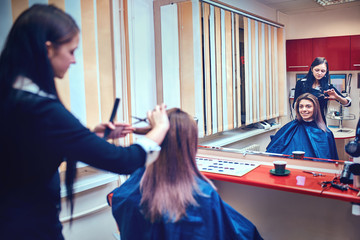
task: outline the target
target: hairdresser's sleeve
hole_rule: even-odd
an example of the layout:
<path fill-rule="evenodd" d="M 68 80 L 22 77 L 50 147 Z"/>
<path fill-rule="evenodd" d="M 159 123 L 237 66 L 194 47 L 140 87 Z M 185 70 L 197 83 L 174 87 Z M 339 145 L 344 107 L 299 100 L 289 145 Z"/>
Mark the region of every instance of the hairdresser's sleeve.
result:
<path fill-rule="evenodd" d="M 136 144 L 140 145 L 146 152 L 147 154 L 146 161 L 145 165 L 148 166 L 154 162 L 158 157 L 161 149 L 159 145 L 157 143 L 150 139 L 146 137 L 142 137 L 136 141 Z"/>
<path fill-rule="evenodd" d="M 138 144 L 134 144 L 128 147 L 124 147 L 116 146 L 99 137 L 81 124 L 81 122 L 65 109 L 63 105 L 56 101 L 45 102 L 39 109 L 38 118 L 43 120 L 38 128 L 41 129 L 39 141 L 43 144 L 43 148 L 47 155 L 73 159 L 86 163 L 94 167 L 121 174 L 127 174 L 131 173 L 140 167 L 144 167 L 146 156 L 146 151 Z"/>
<path fill-rule="evenodd" d="M 330 89 L 334 89 L 337 94 L 343 98 L 347 99 L 348 101 L 348 103 L 346 104 L 342 104 L 338 101 L 339 103 L 345 107 L 347 107 L 351 106 L 352 99 L 350 97 L 346 97 L 341 94 L 343 93 L 339 93 L 341 92 L 331 84 L 329 86 Z"/>

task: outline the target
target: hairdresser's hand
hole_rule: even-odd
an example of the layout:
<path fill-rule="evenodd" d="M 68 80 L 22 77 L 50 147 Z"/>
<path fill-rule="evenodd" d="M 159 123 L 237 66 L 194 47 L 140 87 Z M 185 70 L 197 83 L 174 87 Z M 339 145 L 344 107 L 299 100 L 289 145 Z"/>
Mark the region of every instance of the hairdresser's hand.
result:
<path fill-rule="evenodd" d="M 326 99 L 333 100 L 338 100 L 340 96 L 338 95 L 334 89 L 331 89 L 324 91 L 324 95 L 325 94 L 329 95 L 325 97 Z"/>
<path fill-rule="evenodd" d="M 102 123 L 96 126 L 93 132 L 95 132 L 97 136 L 102 137 L 103 139 L 105 130 L 107 127 L 110 128 L 112 130 L 108 136 L 109 139 L 115 139 L 119 138 L 124 137 L 128 134 L 133 132 L 134 130 L 134 128 L 130 125 L 126 123 L 113 123 L 110 122 L 106 123 Z"/>
<path fill-rule="evenodd" d="M 161 144 L 169 128 L 169 120 L 166 111 L 166 105 L 164 104 L 160 104 L 162 105 L 157 105 L 153 111 L 149 111 L 147 114 L 148 121 L 150 122 L 151 129 L 146 135 L 146 137 L 154 141 L 159 145 Z"/>
<path fill-rule="evenodd" d="M 349 101 L 345 98 L 344 98 L 337 94 L 335 90 L 334 89 L 331 89 L 324 91 L 324 94 L 327 94 L 328 96 L 324 98 L 327 99 L 332 100 L 336 100 L 340 102 L 341 104 L 346 105 L 348 102 Z"/>
<path fill-rule="evenodd" d="M 168 117 L 166 111 L 166 105 L 164 104 L 160 104 L 162 105 L 157 105 L 154 110 L 150 111 L 147 112 L 147 117 L 151 127 L 152 127 L 152 129 L 159 127 L 168 129 L 169 127 L 169 122 Z"/>

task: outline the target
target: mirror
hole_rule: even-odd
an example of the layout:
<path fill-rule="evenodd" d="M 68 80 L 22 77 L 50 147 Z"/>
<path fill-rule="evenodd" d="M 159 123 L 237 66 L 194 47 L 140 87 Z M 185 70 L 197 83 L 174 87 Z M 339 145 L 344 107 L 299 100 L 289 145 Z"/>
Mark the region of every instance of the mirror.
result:
<path fill-rule="evenodd" d="M 156 71 L 156 76 L 157 103 L 166 102 L 169 108 L 174 107 L 179 107 L 198 119 L 200 146 L 206 136 L 236 138 L 232 136 L 243 131 L 247 131 L 246 135 L 251 135 L 253 131 L 246 128 L 249 124 L 264 121 L 261 119 L 272 119 L 279 118 L 284 115 L 287 99 L 285 68 L 285 41 L 283 26 L 242 15 L 234 10 L 226 10 L 204 3 L 194 4 L 190 1 L 174 1 L 171 5 L 166 1 L 155 1 L 154 6 Z M 270 140 L 270 133 L 261 135 L 262 150 L 246 150 L 246 154 L 255 154 L 273 156 L 275 155 L 263 152 Z M 217 144 L 213 146 L 226 146 L 221 149 L 213 149 L 217 151 L 226 149 L 236 151 L 248 146 L 230 147 L 225 144 Z M 276 127 L 271 126 L 270 130 L 275 134 Z M 304 158 L 304 160 L 318 160 L 311 158 Z M 196 35 L 196 29 L 200 29 L 200 33 Z M 259 142 L 251 138 L 252 143 Z"/>
<path fill-rule="evenodd" d="M 266 155 L 270 157 L 276 157 L 293 158 L 292 153 L 282 154 L 266 152 L 266 147 L 269 145 L 271 136 L 279 129 L 267 130 L 254 129 L 252 130 L 247 129 L 245 130 L 238 129 L 199 139 L 199 148 L 208 148 L 220 151 L 228 151 L 249 154 Z M 335 142 L 331 148 L 330 144 L 328 148 L 324 150 L 327 152 L 320 153 L 326 155 L 332 153 L 337 152 L 338 158 L 340 160 L 324 158 L 304 157 L 303 160 L 316 161 L 327 161 L 332 162 L 337 161 L 341 162 L 346 161 L 352 161 L 352 157 L 345 152 L 345 146 L 356 137 L 356 129 L 348 129 L 348 132 L 339 132 L 338 128 L 328 127 L 334 136 Z M 318 143 L 322 140 L 321 136 L 320 139 L 315 139 L 312 141 Z M 254 136 L 248 136 L 253 132 Z M 212 147 L 213 146 L 224 146 L 222 147 Z M 326 133 L 328 137 L 331 133 Z M 314 137 L 319 138 L 319 134 Z M 301 144 L 301 142 L 297 144 Z"/>
<path fill-rule="evenodd" d="M 249 129 L 245 127 L 242 129 L 238 129 L 225 132 L 202 138 L 199 138 L 199 145 L 204 147 L 221 146 L 223 147 L 219 148 L 214 148 L 215 150 L 220 151 L 228 151 L 244 153 L 249 154 L 266 155 L 270 157 L 279 157 L 292 158 L 291 152 L 289 152 L 283 156 L 278 154 L 272 154 L 269 152 L 265 152 L 268 145 L 269 145 L 271 136 L 275 134 L 278 130 L 280 126 L 272 126 L 272 129 Z M 334 133 L 336 146 L 338 155 L 340 161 L 349 161 L 349 155 L 345 151 L 345 146 L 348 142 L 352 140 L 355 135 L 355 131 L 356 130 L 352 129 L 348 139 L 342 139 L 345 135 L 335 135 L 338 133 Z M 328 159 L 318 159 L 309 157 L 305 157 L 304 160 L 312 160 L 316 161 L 320 160 L 325 161 Z M 334 132 L 337 131 L 337 128 L 332 128 L 328 128 Z M 338 160 L 333 159 L 334 162 Z M 330 148 L 328 151 L 330 152 Z"/>
<path fill-rule="evenodd" d="M 270 158 L 274 157 L 278 158 L 291 159 L 297 159 L 294 155 L 290 155 L 273 153 L 265 152 L 250 150 L 244 150 L 233 148 L 218 147 L 214 147 L 199 145 L 198 148 L 201 149 L 205 149 L 215 151 L 221 151 L 225 152 L 240 153 L 244 155 L 242 156 L 251 155 L 267 156 Z M 337 163 L 342 163 L 345 161 L 343 160 L 326 159 L 320 158 L 302 157 L 304 158 L 300 160 L 314 161 L 318 162 Z"/>

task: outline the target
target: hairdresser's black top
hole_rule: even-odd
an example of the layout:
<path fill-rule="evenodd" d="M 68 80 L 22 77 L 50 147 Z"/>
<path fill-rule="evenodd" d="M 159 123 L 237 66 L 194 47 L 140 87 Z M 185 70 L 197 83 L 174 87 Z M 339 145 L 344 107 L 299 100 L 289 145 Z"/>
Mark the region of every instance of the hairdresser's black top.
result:
<path fill-rule="evenodd" d="M 303 79 L 299 80 L 298 80 L 296 84 L 295 91 L 293 106 L 294 107 L 297 98 L 301 95 L 308 92 L 309 93 L 313 94 L 318 99 L 320 106 L 321 113 L 324 121 L 326 124 L 326 117 L 325 119 L 326 114 L 327 106 L 328 99 L 325 99 L 324 92 L 324 90 L 334 89 L 337 94 L 342 97 L 345 98 L 332 84 L 329 84 L 327 89 L 317 89 L 311 88 L 310 91 L 307 90 L 305 84 L 306 78 Z M 351 99 L 347 98 L 349 102 L 345 105 L 343 106 L 347 107 L 351 105 Z"/>
<path fill-rule="evenodd" d="M 1 164 L 0 183 L 1 194 L 0 203 L 0 239 L 63 239 L 61 232 L 62 228 L 58 218 L 60 207 L 60 185 L 58 169 L 61 162 L 66 158 L 78 160 L 98 168 L 122 174 L 130 174 L 138 168 L 144 166 L 146 153 L 142 147 L 136 144 L 126 148 L 117 147 L 98 137 L 81 124 L 56 98 L 42 94 L 36 94 L 20 90 L 14 90 L 11 94 L 13 99 L 0 106 L 0 124 L 1 128 L 0 141 L 0 159 Z"/>

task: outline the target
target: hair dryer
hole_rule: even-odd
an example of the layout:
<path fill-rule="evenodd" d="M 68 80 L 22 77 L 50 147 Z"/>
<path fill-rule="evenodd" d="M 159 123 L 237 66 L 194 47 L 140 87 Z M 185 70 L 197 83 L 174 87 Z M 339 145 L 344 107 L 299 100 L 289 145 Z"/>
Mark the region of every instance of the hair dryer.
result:
<path fill-rule="evenodd" d="M 360 142 L 359 144 L 360 136 L 360 117 L 356 128 L 356 136 L 354 140 L 349 142 L 345 147 L 345 151 L 350 155 L 353 157 L 359 157 L 360 155 Z"/>

